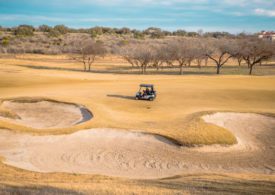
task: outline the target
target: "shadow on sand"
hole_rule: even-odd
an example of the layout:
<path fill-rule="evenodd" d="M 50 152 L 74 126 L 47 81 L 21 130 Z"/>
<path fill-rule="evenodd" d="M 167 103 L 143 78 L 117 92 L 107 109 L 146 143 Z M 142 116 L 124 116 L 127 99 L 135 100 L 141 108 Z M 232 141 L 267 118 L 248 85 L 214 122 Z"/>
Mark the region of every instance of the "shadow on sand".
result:
<path fill-rule="evenodd" d="M 93 73 L 113 74 L 120 74 L 135 75 L 139 75 L 141 74 L 139 70 L 137 69 L 127 68 L 119 69 L 109 68 L 105 70 L 92 70 L 88 72 L 86 72 L 83 70 L 79 69 L 67 68 L 61 67 L 45 66 L 25 65 L 16 65 L 16 66 L 33 69 L 44 70 L 49 70 L 68 71 L 78 72 Z M 198 72 L 198 69 L 193 67 L 189 69 L 191 70 L 186 70 L 184 71 L 184 75 L 216 75 L 215 71 L 215 67 L 209 67 L 214 70 L 211 71 L 213 72 L 201 71 L 203 72 Z M 179 74 L 177 70 L 173 71 L 170 71 L 168 70 L 172 68 L 166 68 L 161 71 L 157 71 L 149 69 L 148 70 L 146 74 L 149 75 L 179 75 Z"/>
<path fill-rule="evenodd" d="M 111 97 L 123 99 L 135 100 L 135 97 L 133 96 L 117 95 L 113 94 L 108 94 L 107 97 Z"/>

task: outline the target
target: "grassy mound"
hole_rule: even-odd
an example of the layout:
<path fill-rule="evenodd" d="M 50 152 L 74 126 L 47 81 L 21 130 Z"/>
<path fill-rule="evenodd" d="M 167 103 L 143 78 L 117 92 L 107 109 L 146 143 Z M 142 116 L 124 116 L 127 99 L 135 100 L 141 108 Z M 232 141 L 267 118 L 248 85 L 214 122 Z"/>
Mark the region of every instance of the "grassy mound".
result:
<path fill-rule="evenodd" d="M 177 140 L 183 145 L 187 146 L 202 145 L 211 145 L 215 144 L 226 145 L 232 145 L 237 143 L 237 140 L 235 136 L 228 130 L 224 128 L 211 124 L 207 123 L 200 117 L 206 113 L 197 113 L 190 116 L 185 119 L 185 126 L 181 132 L 177 131 L 177 132 L 178 133 L 169 135 L 169 137 L 170 137 Z"/>

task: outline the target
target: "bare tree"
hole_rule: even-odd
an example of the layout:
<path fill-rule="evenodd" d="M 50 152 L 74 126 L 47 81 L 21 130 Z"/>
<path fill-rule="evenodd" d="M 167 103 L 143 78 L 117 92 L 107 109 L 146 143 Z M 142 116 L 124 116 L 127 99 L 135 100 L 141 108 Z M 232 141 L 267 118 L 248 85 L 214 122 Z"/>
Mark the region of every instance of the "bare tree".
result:
<path fill-rule="evenodd" d="M 243 60 L 243 55 L 241 54 L 242 46 L 241 41 L 239 41 L 243 39 L 239 39 L 237 40 L 236 41 L 236 47 L 235 45 L 236 52 L 234 56 L 234 57 L 237 61 L 239 66 L 241 66 L 242 63 L 244 59 Z"/>
<path fill-rule="evenodd" d="M 152 66 L 156 68 L 157 71 L 159 71 L 160 67 L 162 67 L 162 69 L 165 62 L 165 58 L 166 60 L 164 53 L 164 51 L 166 47 L 166 45 L 155 44 L 151 46 L 153 47 L 152 54 Z"/>
<path fill-rule="evenodd" d="M 124 58 L 127 62 L 131 64 L 133 68 L 135 67 L 139 67 L 138 61 L 135 59 L 135 55 L 134 51 L 135 49 L 135 45 L 133 44 L 126 44 L 128 45 L 121 46 L 115 49 L 117 50 L 116 53 L 117 53 Z"/>
<path fill-rule="evenodd" d="M 148 66 L 153 62 L 154 58 L 154 53 L 153 55 L 154 49 L 151 45 L 143 44 L 138 44 L 133 52 L 135 52 L 134 59 L 138 62 L 141 69 L 141 73 L 144 74 L 145 74 Z"/>
<path fill-rule="evenodd" d="M 162 55 L 164 63 L 167 65 L 165 66 L 173 67 L 174 65 L 175 60 L 176 62 L 176 57 L 177 47 L 173 46 L 174 42 L 170 41 L 163 47 L 163 55 Z"/>
<path fill-rule="evenodd" d="M 150 64 L 151 66 L 154 60 L 154 47 L 151 45 L 147 43 L 143 42 L 139 42 L 137 43 L 131 43 L 126 46 L 122 46 L 125 48 L 120 49 L 119 53 L 122 55 L 125 60 L 129 62 L 132 66 L 136 66 L 140 68 L 142 74 L 145 74 L 147 69 Z"/>
<path fill-rule="evenodd" d="M 206 54 L 204 61 L 205 59 L 205 66 L 209 65 L 208 64 L 208 59 L 209 59 L 207 55 Z"/>
<path fill-rule="evenodd" d="M 240 50 L 239 51 L 239 55 L 241 55 L 247 64 L 249 69 L 249 73 L 251 76 L 253 69 L 253 67 L 258 64 L 261 64 L 263 60 L 267 60 L 271 58 L 271 57 L 275 55 L 275 50 L 274 43 L 268 42 L 253 38 L 248 38 L 250 39 L 243 39 L 239 41 L 239 46 Z"/>
<path fill-rule="evenodd" d="M 238 53 L 235 57 L 237 61 L 239 66 L 241 66 L 243 60 L 243 56 L 239 54 Z"/>
<path fill-rule="evenodd" d="M 87 41 L 78 43 L 76 48 L 73 52 L 72 57 L 72 59 L 77 61 L 83 63 L 83 67 L 84 71 L 91 71 L 91 67 L 97 57 L 103 57 L 106 52 L 106 51 L 102 43 L 95 42 L 92 40 Z"/>
<path fill-rule="evenodd" d="M 201 67 L 202 61 L 207 59 L 208 57 L 206 55 L 207 48 L 205 44 L 204 43 L 203 39 L 199 38 L 201 39 L 194 39 L 192 45 L 192 52 L 197 64 L 200 69 Z"/>
<path fill-rule="evenodd" d="M 236 44 L 234 40 L 222 39 L 212 39 L 207 41 L 209 42 L 207 43 L 208 47 L 206 51 L 206 53 L 207 57 L 215 62 L 217 69 L 217 74 L 220 74 L 220 70 L 223 65 L 231 58 L 236 55 Z"/>
<path fill-rule="evenodd" d="M 176 62 L 179 67 L 181 76 L 183 73 L 183 67 L 189 65 L 195 59 L 194 48 L 192 45 L 192 41 L 191 40 L 183 39 L 181 40 L 174 40 L 169 43 L 168 44 L 164 52 L 166 53 L 165 60 L 168 65 L 170 65 L 169 64 L 173 66 L 175 65 L 174 63 Z"/>

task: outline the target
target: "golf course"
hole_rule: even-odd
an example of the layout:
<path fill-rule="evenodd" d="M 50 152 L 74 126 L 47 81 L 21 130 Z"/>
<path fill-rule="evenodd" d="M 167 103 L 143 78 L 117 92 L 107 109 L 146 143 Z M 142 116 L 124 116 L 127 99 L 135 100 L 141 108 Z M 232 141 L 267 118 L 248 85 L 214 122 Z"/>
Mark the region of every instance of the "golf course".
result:
<path fill-rule="evenodd" d="M 127 61 L 118 56 L 110 55 L 97 59 L 89 73 L 81 70 L 82 65 L 65 55 L 44 55 L 34 54 L 10 55 L 6 54 L 0 60 L 0 193 L 9 194 L 23 188 L 25 193 L 72 194 L 128 194 L 134 192 L 138 194 L 206 194 L 254 193 L 271 194 L 275 193 L 275 82 L 273 61 L 261 66 L 255 66 L 254 75 L 243 74 L 248 71 L 245 65 L 239 67 L 234 59 L 230 60 L 228 66 L 223 67 L 221 75 L 215 75 L 215 65 L 211 63 L 200 69 L 194 66 L 186 67 L 184 75 L 175 74 L 173 68 L 158 73 L 149 68 L 144 75 L 138 74 L 135 69 L 131 70 Z M 158 96 L 154 101 L 136 100 L 135 96 L 140 84 L 153 84 Z"/>

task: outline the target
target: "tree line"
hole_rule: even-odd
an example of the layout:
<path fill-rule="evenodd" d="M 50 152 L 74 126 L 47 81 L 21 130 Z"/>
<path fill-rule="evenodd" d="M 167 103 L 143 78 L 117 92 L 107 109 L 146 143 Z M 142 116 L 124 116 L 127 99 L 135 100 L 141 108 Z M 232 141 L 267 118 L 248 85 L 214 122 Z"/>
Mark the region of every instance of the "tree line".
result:
<path fill-rule="evenodd" d="M 183 74 L 184 68 L 196 63 L 198 68 L 201 68 L 202 64 L 207 65 L 209 61 L 213 61 L 216 66 L 216 73 L 220 74 L 222 67 L 231 59 L 235 59 L 240 66 L 242 62 L 245 62 L 249 70 L 249 74 L 252 74 L 254 67 L 264 61 L 274 57 L 275 49 L 275 43 L 259 39 L 255 36 L 215 37 L 200 36 L 194 37 L 175 37 L 163 39 L 144 39 L 142 40 L 130 38 L 123 38 L 116 42 L 112 42 L 116 37 L 112 36 L 110 40 L 102 41 L 93 38 L 86 33 L 81 35 L 77 34 L 74 36 L 70 34 L 59 38 L 55 37 L 50 39 L 41 35 L 30 38 L 21 35 L 37 31 L 34 27 L 26 25 L 21 25 L 12 31 L 20 37 L 19 39 L 2 37 L 0 47 L 0 53 L 24 53 L 69 54 L 71 59 L 75 60 L 82 63 L 84 71 L 91 71 L 93 64 L 97 58 L 109 53 L 121 56 L 134 68 L 138 68 L 142 74 L 146 74 L 147 68 L 155 68 L 158 72 L 167 67 L 179 68 L 179 74 Z M 49 33 L 54 30 L 61 34 L 65 34 L 72 31 L 67 27 L 63 25 L 59 25 L 51 27 L 42 24 L 37 30 Z M 148 28 L 146 33 L 153 33 L 156 28 Z M 95 27 L 100 34 L 103 29 Z M 125 34 L 128 30 L 123 29 Z"/>
<path fill-rule="evenodd" d="M 225 38 L 220 39 L 208 38 L 193 38 L 191 39 L 182 39 L 170 40 L 162 43 L 152 42 L 145 42 L 143 41 L 124 44 L 116 47 L 114 54 L 121 56 L 132 66 L 140 69 L 141 74 L 146 74 L 147 68 L 149 67 L 154 68 L 158 71 L 166 67 L 174 67 L 179 69 L 179 74 L 183 74 L 184 67 L 191 66 L 191 63 L 196 64 L 200 69 L 203 63 L 207 66 L 208 60 L 212 60 L 216 66 L 216 73 L 220 74 L 222 68 L 231 58 L 237 60 L 240 66 L 241 62 L 245 62 L 249 70 L 249 74 L 251 75 L 255 66 L 275 56 L 275 44 L 273 43 L 254 38 L 231 39 Z M 93 63 L 97 57 L 106 55 L 106 51 L 103 44 L 92 41 L 88 42 L 78 43 L 79 46 L 73 46 L 74 52 L 70 51 L 73 55 L 73 59 L 83 62 L 85 72 L 86 71 L 90 71 Z"/>
<path fill-rule="evenodd" d="M 240 33 L 236 35 L 226 32 L 205 32 L 205 33 L 201 30 L 188 32 L 188 31 L 180 29 L 173 31 L 169 31 L 154 27 L 150 27 L 144 30 L 131 29 L 126 27 L 120 28 L 103 27 L 99 26 L 94 27 L 90 28 L 84 28 L 76 29 L 68 27 L 64 25 L 54 25 L 56 26 L 42 25 L 36 27 L 29 25 L 21 25 L 13 27 L 0 27 L 0 31 L 6 32 L 10 32 L 18 36 L 33 36 L 35 32 L 41 32 L 45 33 L 50 36 L 57 37 L 69 33 L 85 33 L 89 34 L 94 38 L 98 36 L 106 34 L 125 35 L 131 35 L 137 39 L 142 39 L 146 37 L 155 38 L 162 38 L 166 36 L 171 36 L 194 37 L 211 37 L 215 38 L 228 37 L 237 37 L 246 36 L 246 33 Z"/>

